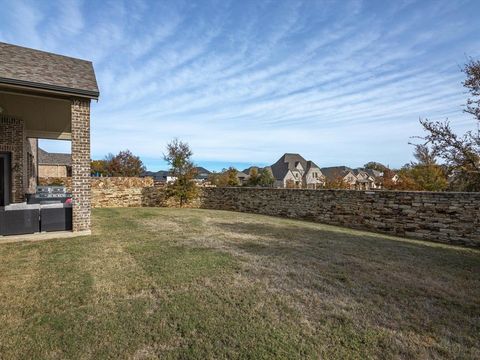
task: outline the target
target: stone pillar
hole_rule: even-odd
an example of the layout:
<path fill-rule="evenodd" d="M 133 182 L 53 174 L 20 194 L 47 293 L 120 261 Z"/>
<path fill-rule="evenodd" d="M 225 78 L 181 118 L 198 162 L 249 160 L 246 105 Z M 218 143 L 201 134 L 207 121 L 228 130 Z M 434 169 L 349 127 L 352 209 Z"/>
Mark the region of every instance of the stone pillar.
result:
<path fill-rule="evenodd" d="M 91 222 L 91 205 L 90 162 L 90 99 L 74 99 L 71 104 L 72 150 L 72 185 L 73 207 L 73 232 L 84 231 L 89 231 Z"/>

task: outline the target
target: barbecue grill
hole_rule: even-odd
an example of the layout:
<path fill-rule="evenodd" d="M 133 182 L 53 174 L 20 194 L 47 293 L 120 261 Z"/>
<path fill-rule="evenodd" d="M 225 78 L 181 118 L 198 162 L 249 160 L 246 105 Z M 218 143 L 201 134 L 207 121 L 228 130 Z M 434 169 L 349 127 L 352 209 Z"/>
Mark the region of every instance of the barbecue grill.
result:
<path fill-rule="evenodd" d="M 64 186 L 37 186 L 35 194 L 31 194 L 27 195 L 27 203 L 32 204 L 43 204 L 64 203 L 71 198 L 71 194 L 68 194 Z"/>

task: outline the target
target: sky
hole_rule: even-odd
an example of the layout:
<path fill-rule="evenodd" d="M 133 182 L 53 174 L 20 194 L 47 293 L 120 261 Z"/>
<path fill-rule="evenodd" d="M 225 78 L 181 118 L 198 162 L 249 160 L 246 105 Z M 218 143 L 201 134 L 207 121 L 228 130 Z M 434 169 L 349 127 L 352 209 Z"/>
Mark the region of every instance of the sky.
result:
<path fill-rule="evenodd" d="M 241 169 L 248 166 L 273 164 L 284 152 L 298 153 L 322 167 L 337 165 L 360 166 L 369 161 L 378 161 L 398 168 L 412 159 L 411 136 L 423 134 L 418 119 L 426 117 L 433 120 L 449 119 L 457 131 L 473 129 L 475 122 L 461 111 L 467 95 L 461 84 L 464 77 L 460 69 L 469 57 L 480 58 L 480 0 L 414 1 L 409 0 L 375 1 L 254 0 L 182 1 L 106 1 L 0 0 L 0 41 L 93 61 L 101 94 L 98 102 L 92 102 L 92 157 L 96 159 L 127 149 L 140 156 L 150 171 L 168 168 L 162 159 L 166 144 L 175 137 L 188 142 L 193 150 L 195 163 L 216 171 L 231 165 Z M 45 150 L 69 152 L 69 142 L 42 141 Z"/>

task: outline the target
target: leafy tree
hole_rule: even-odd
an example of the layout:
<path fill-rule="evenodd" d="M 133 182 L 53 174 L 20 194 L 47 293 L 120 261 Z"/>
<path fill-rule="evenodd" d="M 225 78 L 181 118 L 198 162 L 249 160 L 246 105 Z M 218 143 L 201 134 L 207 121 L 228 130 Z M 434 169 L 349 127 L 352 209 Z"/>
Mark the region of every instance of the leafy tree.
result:
<path fill-rule="evenodd" d="M 468 131 L 462 135 L 456 134 L 452 129 L 448 120 L 442 121 L 431 121 L 427 119 L 420 120 L 421 125 L 427 134 L 420 138 L 424 140 L 423 146 L 428 147 L 433 154 L 444 161 L 450 172 L 453 176 L 453 180 L 451 184 L 451 189 L 465 191 L 480 191 L 480 61 L 471 59 L 464 67 L 463 70 L 467 77 L 463 84 L 467 89 L 471 96 L 467 101 L 464 111 L 472 115 L 477 122 L 477 130 Z"/>
<path fill-rule="evenodd" d="M 226 186 L 239 186 L 240 184 L 239 180 L 237 176 L 238 172 L 238 170 L 233 167 L 230 167 L 222 172 L 226 175 Z"/>
<path fill-rule="evenodd" d="M 191 159 L 193 153 L 188 144 L 174 138 L 167 146 L 167 152 L 164 156 L 165 161 L 170 165 L 170 172 L 175 181 L 167 185 L 167 195 L 178 199 L 181 206 L 190 201 L 198 196 L 198 189 L 194 181 L 197 174 L 197 171 L 195 166 Z"/>
<path fill-rule="evenodd" d="M 95 160 L 91 161 L 91 175 L 98 176 L 109 176 L 107 160 Z"/>
<path fill-rule="evenodd" d="M 209 182 L 218 187 L 222 187 L 239 186 L 240 184 L 239 180 L 237 176 L 238 172 L 234 167 L 230 167 L 227 169 L 223 169 L 222 172 L 218 173 L 214 173 L 210 174 L 209 178 Z"/>
<path fill-rule="evenodd" d="M 109 176 L 128 177 L 134 177 L 139 176 L 144 173 L 146 169 L 141 160 L 140 157 L 134 155 L 128 150 L 121 151 L 116 155 L 114 156 L 110 154 L 106 157 L 105 161 L 107 165 L 107 171 Z"/>
<path fill-rule="evenodd" d="M 254 167 L 252 167 L 249 172 L 249 177 L 246 185 L 249 186 L 258 186 L 260 181 L 260 175 L 258 169 Z"/>
<path fill-rule="evenodd" d="M 445 191 L 448 187 L 448 182 L 447 177 L 443 168 L 436 164 L 424 165 L 420 164 L 414 165 L 406 165 L 399 173 L 399 180 L 395 186 L 396 189 L 401 190 L 413 190 L 436 191 Z"/>
<path fill-rule="evenodd" d="M 275 180 L 271 172 L 266 168 L 265 168 L 261 170 L 259 174 L 259 179 L 258 184 L 263 187 L 272 187 L 274 184 Z"/>
<path fill-rule="evenodd" d="M 382 164 L 377 162 L 372 161 L 367 163 L 364 166 L 365 169 L 375 170 L 380 172 L 384 172 L 388 167 Z"/>
<path fill-rule="evenodd" d="M 402 189 L 400 188 L 400 184 L 396 181 L 394 180 L 396 173 L 387 167 L 383 170 L 382 181 L 381 179 L 382 184 L 382 188 L 388 190 L 410 190 L 408 189 Z"/>
<path fill-rule="evenodd" d="M 395 182 L 391 180 L 386 183 L 385 188 L 397 190 L 430 191 L 445 191 L 448 187 L 448 178 L 444 167 L 436 163 L 435 156 L 432 150 L 423 144 L 415 145 L 414 157 L 418 161 L 405 165 L 398 173 L 398 180 Z M 387 178 L 390 179 L 396 174 L 387 170 L 384 173 Z"/>
<path fill-rule="evenodd" d="M 325 185 L 324 188 L 327 189 L 350 189 L 350 185 L 346 182 L 345 182 L 341 172 L 337 172 L 331 176 L 327 177 L 325 181 Z"/>

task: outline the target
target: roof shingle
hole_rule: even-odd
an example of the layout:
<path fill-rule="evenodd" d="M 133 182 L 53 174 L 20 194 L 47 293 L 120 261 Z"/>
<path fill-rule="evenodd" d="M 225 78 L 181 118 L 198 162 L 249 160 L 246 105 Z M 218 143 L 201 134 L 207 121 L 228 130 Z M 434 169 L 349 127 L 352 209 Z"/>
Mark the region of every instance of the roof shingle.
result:
<path fill-rule="evenodd" d="M 26 86 L 28 87 L 59 91 L 96 98 L 100 95 L 92 63 L 88 61 L 18 46 L 0 42 L 0 83 Z"/>

